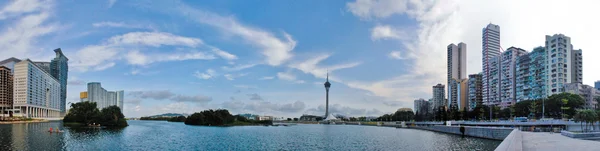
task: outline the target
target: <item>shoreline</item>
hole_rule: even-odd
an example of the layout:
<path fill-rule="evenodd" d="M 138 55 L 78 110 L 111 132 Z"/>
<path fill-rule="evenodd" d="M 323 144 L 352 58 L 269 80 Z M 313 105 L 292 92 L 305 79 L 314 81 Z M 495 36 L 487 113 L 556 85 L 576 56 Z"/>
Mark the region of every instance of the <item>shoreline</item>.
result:
<path fill-rule="evenodd" d="M 32 119 L 34 120 L 30 120 L 22 121 L 24 120 L 18 121 L 0 121 L 0 124 L 16 124 L 31 123 L 37 123 L 50 122 L 49 120 L 41 119 Z"/>

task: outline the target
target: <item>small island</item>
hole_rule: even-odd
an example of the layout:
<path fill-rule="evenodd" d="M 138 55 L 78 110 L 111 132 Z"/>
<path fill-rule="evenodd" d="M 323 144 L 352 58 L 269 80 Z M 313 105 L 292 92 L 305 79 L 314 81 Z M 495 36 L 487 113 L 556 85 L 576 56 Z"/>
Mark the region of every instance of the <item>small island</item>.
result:
<path fill-rule="evenodd" d="M 65 126 L 80 127 L 84 126 L 93 127 L 98 127 L 102 126 L 109 127 L 124 127 L 129 126 L 123 115 L 119 107 L 115 106 L 111 106 L 104 108 L 101 110 L 97 109 L 97 104 L 94 102 L 84 101 L 86 102 L 81 102 L 72 104 L 68 114 L 64 117 L 63 121 Z"/>
<path fill-rule="evenodd" d="M 271 125 L 273 124 L 272 120 L 265 120 L 261 121 L 255 120 L 250 120 L 242 116 L 238 115 L 232 116 L 227 109 L 221 109 L 215 110 L 209 109 L 211 110 L 206 110 L 198 113 L 198 112 L 195 113 L 186 118 L 184 123 L 187 125 L 211 126 L 252 126 Z"/>

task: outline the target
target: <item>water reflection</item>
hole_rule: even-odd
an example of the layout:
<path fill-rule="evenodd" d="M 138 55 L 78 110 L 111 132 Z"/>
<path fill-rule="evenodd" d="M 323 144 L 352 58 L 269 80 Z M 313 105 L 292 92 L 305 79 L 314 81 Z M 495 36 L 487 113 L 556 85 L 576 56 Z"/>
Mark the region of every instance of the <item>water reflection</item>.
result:
<path fill-rule="evenodd" d="M 182 123 L 175 123 L 159 121 L 130 121 L 128 127 L 115 129 L 79 128 L 63 127 L 61 122 L 0 125 L 0 150 L 133 150 L 291 150 L 423 150 L 493 150 L 501 141 L 490 140 L 468 137 L 462 138 L 458 136 L 419 130 L 382 127 L 346 125 L 300 125 L 285 127 L 246 126 L 242 127 L 215 127 L 189 126 Z M 62 129 L 65 133 L 47 133 L 49 127 Z"/>

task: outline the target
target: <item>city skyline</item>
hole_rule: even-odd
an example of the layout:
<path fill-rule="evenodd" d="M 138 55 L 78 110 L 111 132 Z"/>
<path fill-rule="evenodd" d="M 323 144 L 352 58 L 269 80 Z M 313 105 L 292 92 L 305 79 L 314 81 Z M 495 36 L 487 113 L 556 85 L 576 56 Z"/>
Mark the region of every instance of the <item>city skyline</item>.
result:
<path fill-rule="evenodd" d="M 405 107 L 411 108 L 416 98 L 432 98 L 432 85 L 447 84 L 446 59 L 446 45 L 462 41 L 468 45 L 465 76 L 482 72 L 482 28 L 491 23 L 501 26 L 500 47 L 507 48 L 514 46 L 530 52 L 537 46 L 544 46 L 545 35 L 564 34 L 572 39 L 574 49 L 583 50 L 583 84 L 592 85 L 600 79 L 600 72 L 589 68 L 600 60 L 585 59 L 600 55 L 594 36 L 600 33 L 593 27 L 598 21 L 582 18 L 598 4 L 530 1 L 515 5 L 513 1 L 500 2 L 458 1 L 411 2 L 405 1 L 319 1 L 320 7 L 313 7 L 311 2 L 300 1 L 293 5 L 275 1 L 260 1 L 232 3 L 224 2 L 165 1 L 139 2 L 109 0 L 89 2 L 88 6 L 79 2 L 49 1 L 6 1 L 0 3 L 0 56 L 37 61 L 50 61 L 55 57 L 54 48 L 60 48 L 69 61 L 68 82 L 66 102 L 80 102 L 80 92 L 85 91 L 87 82 L 99 81 L 110 90 L 125 90 L 125 117 L 136 117 L 166 113 L 191 113 L 211 108 L 226 108 L 235 113 L 253 113 L 263 115 L 297 116 L 304 114 L 322 115 L 325 111 L 325 95 L 322 91 L 327 69 L 331 72 L 329 80 L 335 87 L 331 92 L 329 108 L 332 113 L 351 116 L 380 115 Z M 538 7 L 546 9 L 569 9 L 571 16 L 555 12 L 539 13 Z M 98 15 L 83 18 L 76 14 L 93 9 Z M 255 6 L 260 9 L 239 8 L 243 6 Z M 552 21 L 558 16 L 565 20 L 560 22 Z"/>

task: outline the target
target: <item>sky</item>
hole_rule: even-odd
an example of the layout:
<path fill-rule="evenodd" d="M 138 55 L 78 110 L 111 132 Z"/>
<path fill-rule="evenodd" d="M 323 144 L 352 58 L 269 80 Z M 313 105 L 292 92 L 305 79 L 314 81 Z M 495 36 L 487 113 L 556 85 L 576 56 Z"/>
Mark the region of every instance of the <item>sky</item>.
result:
<path fill-rule="evenodd" d="M 583 50 L 583 84 L 593 85 L 594 81 L 600 80 L 600 70 L 593 69 L 600 61 L 592 58 L 600 55 L 596 35 L 600 35 L 597 18 L 599 2 L 594 0 L 574 0 L 570 1 L 536 0 L 525 1 L 509 0 L 498 1 L 486 0 L 397 0 L 299 1 L 257 0 L 237 1 L 233 0 L 211 1 L 158 0 L 152 1 L 101 0 L 91 1 L 61 0 L 8 0 L 0 2 L 0 57 L 30 58 L 35 61 L 50 61 L 54 56 L 53 49 L 60 48 L 69 59 L 69 70 L 67 102 L 79 102 L 79 92 L 86 91 L 87 82 L 100 82 L 106 90 L 125 90 L 124 116 L 136 117 L 168 113 L 193 113 L 208 109 L 227 109 L 234 114 L 245 113 L 283 117 L 298 117 L 304 114 L 324 115 L 325 109 L 325 90 L 323 84 L 329 71 L 330 91 L 330 113 L 350 116 L 376 116 L 393 112 L 402 107 L 412 108 L 414 99 L 432 97 L 432 86 L 438 83 L 446 84 L 446 45 L 462 42 L 467 43 L 467 74 L 481 73 L 481 29 L 491 22 L 501 27 L 501 47 L 506 48 L 514 46 L 530 51 L 535 47 L 544 45 L 545 35 L 564 34 L 570 37 L 574 48 Z"/>

